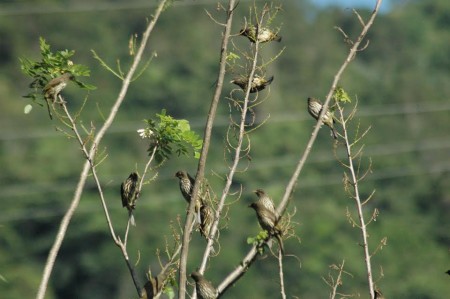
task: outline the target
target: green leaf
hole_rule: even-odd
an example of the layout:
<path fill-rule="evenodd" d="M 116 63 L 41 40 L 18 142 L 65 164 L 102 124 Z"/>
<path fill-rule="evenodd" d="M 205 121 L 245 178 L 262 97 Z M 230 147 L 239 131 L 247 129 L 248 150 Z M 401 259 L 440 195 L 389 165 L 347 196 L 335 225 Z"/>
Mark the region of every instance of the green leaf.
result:
<path fill-rule="evenodd" d="M 95 86 L 78 81 L 78 77 L 90 76 L 90 69 L 86 66 L 80 64 L 76 64 L 69 59 L 75 55 L 75 51 L 66 49 L 54 52 L 52 52 L 50 46 L 43 37 L 39 37 L 39 41 L 41 56 L 41 61 L 35 61 L 25 58 L 19 58 L 21 69 L 23 73 L 32 78 L 30 86 L 31 91 L 25 97 L 31 99 L 41 105 L 38 100 L 42 103 L 44 100 L 42 90 L 48 81 L 61 75 L 67 72 L 71 72 L 76 78 L 74 82 L 81 88 L 91 90 L 96 89 Z M 23 111 L 28 114 L 31 110 L 27 105 Z"/>
<path fill-rule="evenodd" d="M 170 286 L 166 286 L 164 289 L 163 293 L 165 294 L 171 299 L 175 298 L 175 294 L 174 289 Z"/>
<path fill-rule="evenodd" d="M 334 100 L 339 102 L 346 103 L 351 103 L 351 99 L 345 90 L 341 87 L 337 87 L 334 92 L 333 95 Z"/>
<path fill-rule="evenodd" d="M 199 136 L 199 135 L 192 131 L 188 120 L 182 119 L 175 119 L 171 116 L 166 114 L 166 110 L 162 109 L 161 113 L 155 115 L 158 120 L 150 120 L 152 119 L 145 120 L 147 127 L 143 130 L 150 130 L 154 133 L 150 137 L 150 142 L 148 150 L 151 153 L 155 147 L 157 148 L 156 153 L 157 160 L 163 158 L 168 159 L 172 154 L 183 155 L 189 155 L 192 151 L 194 157 L 198 159 L 200 155 L 199 151 L 202 145 L 202 141 Z"/>

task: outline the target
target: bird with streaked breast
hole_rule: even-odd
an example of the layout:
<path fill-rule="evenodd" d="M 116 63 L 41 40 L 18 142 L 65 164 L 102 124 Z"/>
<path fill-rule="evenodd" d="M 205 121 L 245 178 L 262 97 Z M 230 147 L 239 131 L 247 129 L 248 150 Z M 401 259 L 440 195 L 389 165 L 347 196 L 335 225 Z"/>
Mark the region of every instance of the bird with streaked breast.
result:
<path fill-rule="evenodd" d="M 266 88 L 266 86 L 270 85 L 272 82 L 274 78 L 274 76 L 272 76 L 267 79 L 263 77 L 256 75 L 253 78 L 250 88 L 250 93 L 254 93 L 258 91 L 258 92 Z M 233 79 L 233 80 L 229 82 L 235 84 L 240 87 L 245 91 L 247 88 L 249 78 L 244 76 L 238 76 Z"/>
<path fill-rule="evenodd" d="M 263 43 L 274 41 L 281 42 L 282 38 L 282 37 L 275 32 L 267 28 L 262 27 L 258 27 L 254 25 L 250 25 L 245 28 L 242 28 L 239 34 L 243 36 L 246 36 L 252 43 L 256 43 L 256 36 L 257 28 L 259 29 L 258 32 L 258 42 Z"/>
<path fill-rule="evenodd" d="M 197 296 L 201 299 L 216 299 L 218 296 L 218 290 L 213 286 L 211 282 L 205 279 L 203 275 L 196 271 L 195 271 L 190 274 L 190 275 L 194 280 L 196 284 L 196 286 Z"/>
<path fill-rule="evenodd" d="M 315 98 L 311 97 L 310 96 L 307 100 L 308 104 L 308 110 L 309 114 L 315 118 L 317 121 L 323 108 L 321 101 Z M 332 137 L 335 139 L 339 138 L 338 137 L 337 133 L 334 128 L 335 120 L 332 113 L 328 110 L 327 110 L 322 117 L 322 122 L 327 126 L 330 128 Z"/>
<path fill-rule="evenodd" d="M 67 72 L 62 75 L 58 77 L 52 79 L 45 85 L 43 89 L 44 97 L 48 100 L 52 100 L 52 102 L 56 102 L 58 96 L 61 92 L 67 85 L 68 82 L 75 79 L 75 77 L 72 73 L 68 72 Z"/>
<path fill-rule="evenodd" d="M 258 221 L 261 227 L 268 232 L 270 237 L 274 236 L 277 240 L 279 244 L 281 253 L 284 254 L 284 247 L 282 239 L 282 231 L 278 223 L 279 220 L 273 212 L 268 209 L 260 202 L 256 201 L 248 206 L 252 208 L 256 211 Z"/>

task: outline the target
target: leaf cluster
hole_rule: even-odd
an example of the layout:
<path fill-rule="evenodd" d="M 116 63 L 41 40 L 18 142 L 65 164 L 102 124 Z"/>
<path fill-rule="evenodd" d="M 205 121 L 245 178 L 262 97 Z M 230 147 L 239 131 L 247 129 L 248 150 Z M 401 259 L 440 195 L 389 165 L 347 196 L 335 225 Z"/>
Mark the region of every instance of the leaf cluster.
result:
<path fill-rule="evenodd" d="M 71 59 L 75 52 L 74 50 L 63 50 L 52 52 L 49 45 L 44 38 L 40 37 L 40 51 L 42 56 L 40 61 L 36 61 L 26 58 L 19 58 L 22 72 L 34 79 L 30 85 L 31 92 L 24 96 L 26 98 L 31 98 L 35 103 L 37 99 L 42 98 L 42 89 L 44 88 L 48 81 L 61 75 L 68 72 L 72 73 L 75 77 L 84 76 L 90 76 L 90 70 L 87 66 L 73 63 Z M 96 88 L 95 86 L 83 83 L 74 78 L 74 82 L 80 87 L 85 89 L 92 90 Z"/>
<path fill-rule="evenodd" d="M 200 155 L 200 150 L 202 147 L 202 140 L 198 134 L 191 130 L 189 121 L 182 119 L 174 119 L 171 115 L 166 115 L 166 111 L 164 108 L 160 113 L 156 115 L 157 120 L 148 119 L 144 121 L 147 123 L 147 128 L 142 130 L 142 137 L 150 139 L 150 145 L 148 150 L 151 154 L 156 148 L 155 157 L 159 163 L 166 159 L 168 159 L 174 152 L 178 155 L 189 155 L 190 149 L 191 147 L 193 151 L 194 157 L 198 159 Z"/>
<path fill-rule="evenodd" d="M 266 243 L 265 242 L 269 237 L 269 235 L 267 231 L 265 230 L 263 230 L 259 232 L 257 236 L 253 237 L 248 237 L 247 240 L 247 244 L 250 244 L 256 246 L 259 254 L 263 254 L 263 247 Z"/>

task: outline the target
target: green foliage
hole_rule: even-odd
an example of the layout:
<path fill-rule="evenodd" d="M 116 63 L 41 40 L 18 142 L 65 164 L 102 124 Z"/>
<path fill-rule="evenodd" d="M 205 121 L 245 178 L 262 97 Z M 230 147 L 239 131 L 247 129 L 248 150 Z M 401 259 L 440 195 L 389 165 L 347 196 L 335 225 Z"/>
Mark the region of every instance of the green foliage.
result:
<path fill-rule="evenodd" d="M 61 75 L 68 72 L 72 73 L 75 77 L 74 82 L 80 87 L 85 89 L 92 90 L 96 88 L 95 86 L 83 83 L 77 80 L 76 77 L 83 76 L 90 76 L 90 71 L 88 67 L 80 64 L 74 64 L 72 60 L 70 60 L 75 53 L 75 50 L 63 50 L 52 52 L 49 44 L 47 44 L 44 38 L 40 37 L 40 43 L 41 61 L 33 61 L 27 58 L 19 58 L 22 72 L 34 79 L 30 85 L 32 92 L 23 97 L 30 98 L 35 102 L 37 99 L 42 98 L 42 90 L 48 81 Z M 27 105 L 24 112 L 28 114 L 31 110 Z"/>
<path fill-rule="evenodd" d="M 195 158 L 199 158 L 202 145 L 202 139 L 195 132 L 190 129 L 189 121 L 182 119 L 178 120 L 166 114 L 166 110 L 163 109 L 160 114 L 156 114 L 157 121 L 150 119 L 145 120 L 147 127 L 138 131 L 142 138 L 146 138 L 150 139 L 150 144 L 148 150 L 151 154 L 156 148 L 155 157 L 159 163 L 168 158 L 174 153 L 181 155 L 189 155 L 189 148 L 192 148 Z"/>
<path fill-rule="evenodd" d="M 343 88 L 338 86 L 334 91 L 333 95 L 333 99 L 338 102 L 347 103 L 351 103 L 351 99 L 348 94 Z"/>
<path fill-rule="evenodd" d="M 261 231 L 260 231 L 257 236 L 253 237 L 248 237 L 247 239 L 247 243 L 252 245 L 256 246 L 259 253 L 259 254 L 263 254 L 264 242 L 268 239 L 269 235 L 267 231 L 265 230 Z"/>

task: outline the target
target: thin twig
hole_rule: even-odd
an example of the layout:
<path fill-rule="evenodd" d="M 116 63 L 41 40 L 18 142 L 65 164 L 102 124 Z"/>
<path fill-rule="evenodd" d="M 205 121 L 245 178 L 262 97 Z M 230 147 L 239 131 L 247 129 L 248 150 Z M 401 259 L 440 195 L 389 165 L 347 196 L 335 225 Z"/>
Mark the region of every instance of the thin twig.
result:
<path fill-rule="evenodd" d="M 108 117 L 96 136 L 92 145 L 89 151 L 89 159 L 84 163 L 75 192 L 69 207 L 61 221 L 57 235 L 48 255 L 44 270 L 37 294 L 35 299 L 44 299 L 50 276 L 54 267 L 55 261 L 64 238 L 69 224 L 78 206 L 87 178 L 90 167 L 90 163 L 89 160 L 93 160 L 97 149 L 106 132 L 109 128 L 114 120 L 123 101 L 127 92 L 131 80 L 141 60 L 149 37 L 164 7 L 167 0 L 162 0 L 156 11 L 153 19 L 149 24 L 143 36 L 140 46 L 127 75 L 123 81 L 121 90 L 112 108 Z"/>
<path fill-rule="evenodd" d="M 257 59 L 259 52 L 259 41 L 256 39 L 254 55 L 252 59 L 253 63 L 247 82 L 247 87 L 245 91 L 245 96 L 241 110 L 240 121 L 237 125 L 239 129 L 237 145 L 234 148 L 234 155 L 232 164 L 229 171 L 223 191 L 216 210 L 215 216 L 207 246 L 205 250 L 200 268 L 200 274 L 204 271 L 207 263 L 218 228 L 221 213 L 225 204 L 225 201 L 229 193 L 230 188 L 240 160 L 243 142 L 246 133 L 245 129 L 245 125 L 248 109 L 251 88 L 257 65 Z M 261 18 L 261 23 L 264 16 L 264 12 Z"/>
<path fill-rule="evenodd" d="M 346 150 L 349 167 L 348 167 L 351 177 L 350 183 L 353 188 L 353 192 L 352 197 L 354 198 L 357 209 L 359 221 L 358 227 L 360 228 L 363 241 L 362 248 L 363 246 L 364 252 L 369 288 L 371 298 L 374 298 L 375 295 L 371 265 L 371 258 L 369 250 L 367 228 L 368 223 L 365 222 L 363 211 L 363 205 L 362 201 L 360 197 L 359 186 L 358 182 L 359 182 L 357 171 L 353 162 L 354 157 L 351 148 L 351 144 L 349 140 L 347 127 L 345 122 L 343 122 L 342 125 L 344 142 Z M 339 102 L 336 102 L 338 109 L 341 122 L 344 118 L 343 109 Z"/>
<path fill-rule="evenodd" d="M 281 250 L 279 250 L 278 253 L 279 274 L 280 278 L 280 290 L 282 299 L 286 299 L 288 297 L 286 297 L 284 281 L 283 262 L 283 254 Z"/>
<path fill-rule="evenodd" d="M 71 127 L 74 132 L 77 139 L 81 146 L 82 151 L 90 165 L 90 168 L 99 193 L 102 205 L 110 232 L 111 236 L 115 243 L 121 250 L 131 274 L 133 282 L 140 297 L 141 288 L 137 277 L 133 267 L 130 262 L 126 248 L 126 239 L 128 234 L 127 232 L 125 238 L 125 242 L 122 242 L 116 235 L 112 223 L 108 210 L 99 178 L 96 170 L 96 166 L 93 161 L 89 156 L 89 153 L 77 128 L 75 121 L 72 117 L 65 104 L 63 102 L 62 107 L 67 117 L 71 124 Z M 129 228 L 129 220 L 128 222 L 128 226 Z"/>
<path fill-rule="evenodd" d="M 179 277 L 179 299 L 184 299 L 186 294 L 186 269 L 189 247 L 190 235 L 192 231 L 191 228 L 193 220 L 194 209 L 201 183 L 203 179 L 209 149 L 211 141 L 212 130 L 218 105 L 222 91 L 223 83 L 225 74 L 227 51 L 233 16 L 235 7 L 236 7 L 235 0 L 229 0 L 226 25 L 224 30 L 221 48 L 221 53 L 219 65 L 219 72 L 215 92 L 211 104 L 206 124 L 203 142 L 203 144 L 192 194 L 193 194 L 189 207 L 183 232 L 182 245 L 180 260 Z"/>
<path fill-rule="evenodd" d="M 330 299 L 332 299 L 336 298 L 337 292 L 338 287 L 342 285 L 342 275 L 344 267 L 345 260 L 343 260 L 341 265 L 337 268 L 339 269 L 338 275 L 335 282 L 332 287 L 332 293 L 330 297 Z"/>

